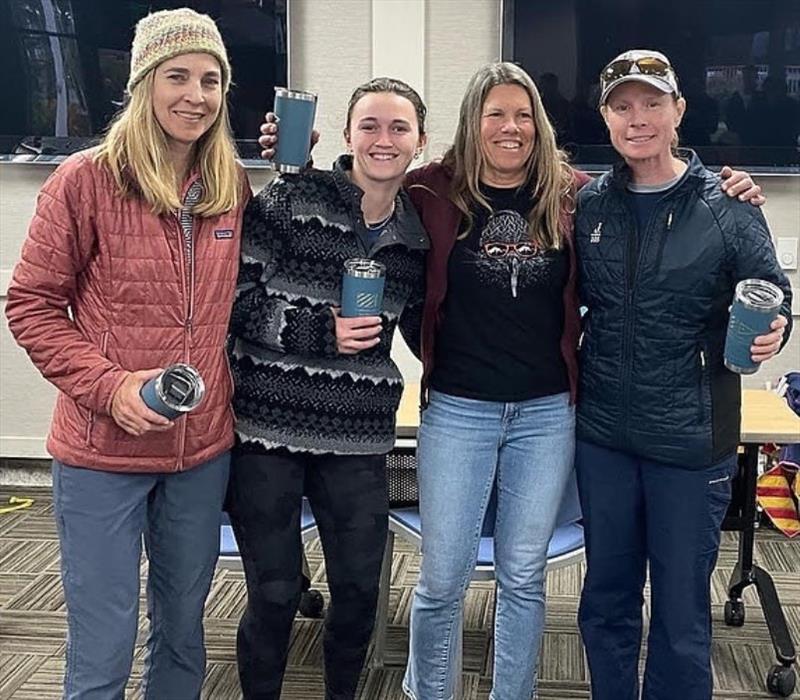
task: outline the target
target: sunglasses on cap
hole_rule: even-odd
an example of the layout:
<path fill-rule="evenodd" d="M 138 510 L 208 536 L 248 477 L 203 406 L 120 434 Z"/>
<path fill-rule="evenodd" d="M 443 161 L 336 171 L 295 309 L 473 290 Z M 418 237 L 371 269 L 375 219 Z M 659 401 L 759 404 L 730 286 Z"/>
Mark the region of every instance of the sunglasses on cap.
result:
<path fill-rule="evenodd" d="M 644 75 L 650 75 L 665 78 L 674 74 L 673 69 L 669 63 L 659 58 L 647 56 L 635 59 L 617 59 L 608 64 L 602 73 L 602 79 L 607 83 L 629 75 L 635 72 Z M 638 70 L 634 71 L 634 65 Z"/>

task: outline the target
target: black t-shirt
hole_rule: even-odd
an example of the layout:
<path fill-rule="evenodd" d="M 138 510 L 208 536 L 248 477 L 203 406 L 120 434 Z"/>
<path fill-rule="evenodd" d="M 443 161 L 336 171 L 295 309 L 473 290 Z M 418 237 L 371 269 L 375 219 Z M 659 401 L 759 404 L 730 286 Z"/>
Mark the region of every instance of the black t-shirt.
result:
<path fill-rule="evenodd" d="M 560 349 L 564 320 L 563 292 L 568 273 L 568 259 L 565 250 L 541 250 L 529 237 L 526 217 L 533 204 L 528 193 L 519 188 L 505 189 L 483 186 L 482 191 L 492 206 L 493 214 L 479 206 L 474 209 L 475 221 L 467 237 L 457 240 L 448 264 L 448 287 L 443 309 L 443 323 L 436 337 L 434 365 L 430 383 L 433 389 L 456 396 L 493 401 L 519 401 L 561 393 L 569 389 L 568 373 Z"/>

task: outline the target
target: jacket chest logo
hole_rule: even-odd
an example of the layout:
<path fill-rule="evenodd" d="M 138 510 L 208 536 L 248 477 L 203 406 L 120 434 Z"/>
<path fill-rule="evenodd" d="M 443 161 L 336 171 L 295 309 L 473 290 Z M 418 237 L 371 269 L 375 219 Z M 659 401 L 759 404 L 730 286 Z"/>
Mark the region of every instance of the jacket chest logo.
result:
<path fill-rule="evenodd" d="M 214 235 L 215 239 L 219 240 L 228 239 L 232 239 L 234 236 L 234 231 L 231 229 L 221 229 L 214 231 Z"/>
<path fill-rule="evenodd" d="M 600 221 L 591 233 L 590 238 L 590 244 L 597 244 L 600 242 L 603 224 L 604 223 Z"/>

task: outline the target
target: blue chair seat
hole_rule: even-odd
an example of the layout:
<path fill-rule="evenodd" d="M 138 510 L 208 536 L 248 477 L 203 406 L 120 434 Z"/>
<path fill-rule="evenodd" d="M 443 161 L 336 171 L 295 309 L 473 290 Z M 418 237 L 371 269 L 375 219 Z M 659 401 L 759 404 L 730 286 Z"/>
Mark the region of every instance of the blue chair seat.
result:
<path fill-rule="evenodd" d="M 557 568 L 582 557 L 584 548 L 583 526 L 577 521 L 570 521 L 557 526 L 548 547 L 548 569 Z M 416 546 L 420 546 L 422 539 L 419 509 L 415 507 L 390 509 L 390 527 L 392 531 L 413 542 Z M 490 536 L 482 536 L 480 541 L 474 579 L 493 579 L 494 563 L 494 538 Z"/>
<path fill-rule="evenodd" d="M 220 546 L 219 565 L 225 568 L 232 568 L 241 569 L 241 562 L 238 547 L 228 515 L 223 512 L 220 530 Z M 316 523 L 307 499 L 303 497 L 301 515 L 301 536 L 304 543 L 318 536 Z"/>
<path fill-rule="evenodd" d="M 399 535 L 420 549 L 423 539 L 419 509 L 415 506 L 391 508 L 389 514 L 389 534 L 381 578 L 381 592 L 376 619 L 375 638 L 371 666 L 377 668 L 383 665 L 386 643 L 388 611 L 388 592 L 395 535 Z M 584 535 L 576 481 L 574 471 L 564 492 L 559 508 L 556 527 L 548 547 L 547 570 L 552 570 L 581 561 L 584 557 Z M 495 571 L 493 535 L 497 504 L 496 486 L 491 493 L 483 525 L 476 566 L 473 571 L 472 580 L 490 580 L 494 578 Z"/>

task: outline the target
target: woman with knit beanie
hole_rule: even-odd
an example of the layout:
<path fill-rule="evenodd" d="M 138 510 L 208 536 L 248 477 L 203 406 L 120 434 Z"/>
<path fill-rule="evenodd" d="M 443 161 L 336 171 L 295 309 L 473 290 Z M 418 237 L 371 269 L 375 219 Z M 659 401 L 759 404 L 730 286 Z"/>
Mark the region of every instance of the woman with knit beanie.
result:
<path fill-rule="evenodd" d="M 202 615 L 218 553 L 220 511 L 228 479 L 230 449 L 233 443 L 232 388 L 224 347 L 236 281 L 242 209 L 251 194 L 230 136 L 226 98 L 231 76 L 226 50 L 213 20 L 186 8 L 152 13 L 138 23 L 133 41 L 127 103 L 112 123 L 100 147 L 71 155 L 44 184 L 8 293 L 6 311 L 11 332 L 44 376 L 60 390 L 47 443 L 53 458 L 54 510 L 58 528 L 68 628 L 64 698 L 79 700 L 123 698 L 132 663 L 138 623 L 141 542 L 143 535 L 149 562 L 147 596 L 150 625 L 143 697 L 174 700 L 199 698 L 205 670 Z M 144 383 L 178 361 L 196 366 L 206 385 L 205 397 L 193 411 L 172 421 L 149 409 L 139 394 Z"/>

